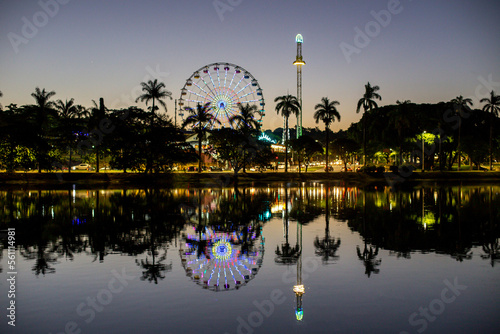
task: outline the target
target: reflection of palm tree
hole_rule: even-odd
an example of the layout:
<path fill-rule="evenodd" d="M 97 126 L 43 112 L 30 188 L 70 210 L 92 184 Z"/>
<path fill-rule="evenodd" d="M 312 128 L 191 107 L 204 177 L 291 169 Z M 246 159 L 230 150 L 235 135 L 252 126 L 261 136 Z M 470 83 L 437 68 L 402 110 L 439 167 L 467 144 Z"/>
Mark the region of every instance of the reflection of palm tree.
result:
<path fill-rule="evenodd" d="M 330 260 L 336 260 L 339 258 L 336 254 L 341 243 L 340 237 L 336 239 L 331 237 L 330 238 L 329 225 L 330 212 L 329 207 L 329 193 L 330 189 L 328 184 L 326 191 L 326 209 L 325 218 L 326 222 L 325 233 L 325 237 L 321 240 L 317 236 L 314 241 L 314 246 L 316 249 L 315 255 L 322 257 L 323 264 L 327 264 L 330 263 Z"/>
<path fill-rule="evenodd" d="M 375 268 L 381 264 L 381 260 L 376 258 L 378 254 L 378 246 L 375 247 L 374 251 L 371 245 L 368 249 L 366 240 L 365 240 L 363 253 L 361 253 L 359 246 L 356 246 L 357 253 L 358 257 L 363 263 L 365 267 L 365 273 L 369 278 L 372 273 L 378 274 L 381 269 Z"/>
<path fill-rule="evenodd" d="M 296 263 L 298 258 L 301 253 L 301 248 L 300 250 L 299 245 L 293 246 L 290 245 L 288 239 L 288 227 L 289 223 L 288 208 L 288 190 L 286 185 L 285 188 L 285 206 L 283 219 L 285 231 L 285 243 L 281 245 L 281 249 L 278 245 L 275 253 L 277 256 L 274 261 L 279 264 L 283 264 L 288 265 Z"/>
<path fill-rule="evenodd" d="M 493 238 L 488 242 L 484 243 L 482 246 L 483 252 L 485 253 L 484 255 L 480 255 L 482 259 L 489 259 L 492 267 L 495 265 L 493 264 L 500 262 L 500 248 L 499 239 L 497 238 Z"/>
<path fill-rule="evenodd" d="M 376 267 L 380 265 L 381 261 L 380 258 L 378 261 L 376 258 L 378 254 L 378 246 L 375 247 L 374 251 L 371 245 L 368 249 L 367 243 L 366 236 L 364 239 L 364 249 L 362 254 L 358 245 L 356 248 L 358 257 L 363 263 L 365 267 L 365 273 L 369 278 L 372 273 L 378 274 L 380 270 Z M 366 235 L 366 191 L 367 190 L 363 189 L 363 235 L 367 236 Z"/>
<path fill-rule="evenodd" d="M 52 252 L 45 253 L 46 248 L 43 241 L 39 240 L 38 244 L 36 247 L 36 251 L 31 247 L 25 248 L 20 251 L 22 256 L 29 260 L 35 259 L 36 261 L 32 268 L 36 276 L 55 273 L 55 268 L 51 267 L 51 263 L 56 263 L 57 259 Z"/>
<path fill-rule="evenodd" d="M 162 280 L 166 277 L 163 274 L 164 271 L 172 271 L 172 264 L 166 265 L 160 262 L 165 260 L 167 255 L 166 250 L 157 260 L 156 257 L 158 253 L 153 245 L 150 252 L 152 256 L 152 262 L 149 262 L 149 257 L 144 260 L 140 260 L 140 263 L 136 258 L 136 262 L 143 270 L 141 280 L 145 281 L 146 280 L 158 284 L 158 279 Z"/>

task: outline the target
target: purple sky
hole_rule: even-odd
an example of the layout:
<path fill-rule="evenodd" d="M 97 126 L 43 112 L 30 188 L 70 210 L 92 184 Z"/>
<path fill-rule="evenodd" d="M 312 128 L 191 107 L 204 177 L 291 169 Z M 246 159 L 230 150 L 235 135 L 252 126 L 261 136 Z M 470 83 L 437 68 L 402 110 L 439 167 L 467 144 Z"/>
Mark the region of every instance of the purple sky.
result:
<path fill-rule="evenodd" d="M 134 105 L 139 83 L 155 72 L 177 99 L 188 77 L 198 68 L 214 62 L 230 62 L 244 67 L 258 80 L 266 98 L 266 113 L 264 129 L 282 126 L 282 119 L 275 114 L 273 101 L 276 96 L 296 92 L 296 68 L 292 65 L 296 52 L 295 35 L 300 32 L 304 36 L 303 55 L 307 64 L 303 69 L 304 126 L 317 126 L 313 120 L 314 106 L 325 96 L 340 102 L 341 123 L 333 123 L 333 130 L 344 129 L 361 117 L 355 111 L 357 101 L 363 93 L 366 82 L 380 86 L 381 105 L 394 104 L 396 100 L 410 100 L 416 103 L 431 103 L 450 100 L 458 95 L 471 96 L 476 103 L 492 89 L 500 94 L 500 19 L 500 1 L 482 0 L 400 0 L 398 6 L 395 0 L 308 1 L 288 0 L 203 0 L 166 1 L 138 0 L 71 0 L 9 1 L 1 0 L 0 5 L 0 89 L 4 95 L 0 102 L 4 106 L 14 102 L 19 105 L 34 103 L 30 95 L 36 86 L 56 91 L 56 99 L 75 98 L 76 103 L 91 107 L 91 101 L 103 97 L 108 107 Z M 377 24 L 371 12 L 393 10 L 388 24 Z M 368 34 L 369 42 L 365 45 L 355 44 L 356 28 Z M 57 13 L 42 14 L 43 9 L 40 3 L 52 4 L 48 10 L 54 10 L 53 3 L 58 3 Z M 346 57 L 340 45 L 356 47 L 358 52 Z M 39 25 L 36 32 L 29 30 L 23 19 Z M 167 101 L 169 115 L 173 117 L 174 101 Z M 225 7 L 226 11 L 217 10 L 214 4 Z"/>

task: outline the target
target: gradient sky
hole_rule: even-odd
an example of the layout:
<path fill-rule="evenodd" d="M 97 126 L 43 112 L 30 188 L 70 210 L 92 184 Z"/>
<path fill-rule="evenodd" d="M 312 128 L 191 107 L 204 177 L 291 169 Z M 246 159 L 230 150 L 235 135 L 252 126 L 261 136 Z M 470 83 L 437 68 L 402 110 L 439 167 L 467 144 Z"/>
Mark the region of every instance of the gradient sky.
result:
<path fill-rule="evenodd" d="M 102 96 L 108 108 L 133 104 L 139 92 L 138 85 L 155 72 L 177 99 L 187 78 L 198 68 L 214 62 L 230 62 L 244 67 L 258 80 L 264 92 L 267 113 L 264 119 L 264 129 L 282 126 L 282 119 L 276 115 L 274 97 L 288 93 L 296 94 L 296 68 L 292 65 L 296 52 L 295 35 L 300 32 L 304 36 L 303 55 L 307 64 L 303 69 L 304 126 L 317 126 L 313 120 L 314 106 L 325 96 L 340 102 L 341 123 L 333 123 L 332 130 L 345 129 L 362 116 L 355 113 L 356 103 L 363 93 L 366 82 L 380 86 L 381 105 L 394 104 L 396 100 L 410 100 L 416 103 L 432 103 L 450 100 L 459 95 L 472 97 L 475 103 L 492 89 L 500 93 L 500 19 L 500 2 L 495 0 L 400 0 L 399 13 L 391 15 L 391 21 L 370 38 L 369 44 L 358 51 L 348 62 L 340 46 L 343 42 L 355 46 L 356 27 L 365 32 L 365 26 L 374 27 L 371 11 L 387 10 L 391 0 L 310 1 L 288 0 L 219 0 L 232 10 L 218 13 L 212 0 L 157 1 L 144 0 L 60 0 L 59 11 L 45 22 L 39 1 L 10 1 L 0 0 L 0 89 L 4 95 L 0 101 L 4 106 L 13 103 L 20 105 L 35 102 L 30 95 L 37 86 L 56 91 L 56 99 L 75 98 L 76 103 L 89 107 Z M 41 27 L 20 45 L 17 54 L 9 39 L 10 32 L 23 37 L 23 17 L 33 24 L 35 18 Z M 167 101 L 169 115 L 173 117 L 174 101 Z M 41 0 L 50 3 L 57 0 Z"/>

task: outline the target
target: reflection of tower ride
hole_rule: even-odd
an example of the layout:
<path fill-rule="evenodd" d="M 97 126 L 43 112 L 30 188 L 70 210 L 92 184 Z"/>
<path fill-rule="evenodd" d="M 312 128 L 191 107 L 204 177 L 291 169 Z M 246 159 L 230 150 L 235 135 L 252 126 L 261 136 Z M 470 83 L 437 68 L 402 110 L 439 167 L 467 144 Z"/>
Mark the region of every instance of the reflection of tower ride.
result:
<path fill-rule="evenodd" d="M 303 319 L 302 296 L 305 292 L 305 288 L 302 282 L 302 224 L 297 222 L 297 247 L 299 247 L 300 251 L 297 263 L 297 284 L 292 288 L 296 296 L 296 310 L 295 312 L 297 321 L 301 321 Z"/>

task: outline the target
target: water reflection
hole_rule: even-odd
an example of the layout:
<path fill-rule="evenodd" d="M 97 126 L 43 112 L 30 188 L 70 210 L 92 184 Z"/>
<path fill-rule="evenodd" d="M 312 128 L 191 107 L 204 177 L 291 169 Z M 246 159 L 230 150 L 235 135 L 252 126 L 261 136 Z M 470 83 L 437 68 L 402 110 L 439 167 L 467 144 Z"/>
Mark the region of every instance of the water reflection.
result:
<path fill-rule="evenodd" d="M 380 249 L 389 250 L 389 255 L 409 260 L 414 252 L 446 254 L 459 262 L 470 261 L 476 254 L 493 266 L 499 263 L 500 255 L 499 235 L 500 199 L 498 186 L 447 186 L 439 184 L 396 191 L 388 187 L 353 187 L 314 183 L 287 186 L 279 184 L 269 187 L 230 189 L 148 189 L 0 191 L 0 213 L 1 229 L 16 227 L 19 252 L 24 260 L 30 262 L 33 274 L 40 277 L 56 273 L 58 265 L 64 261 L 73 261 L 76 254 L 88 255 L 92 261 L 103 263 L 109 254 L 123 254 L 133 257 L 133 261 L 142 269 L 142 280 L 158 284 L 173 269 L 168 257 L 168 249 L 179 243 L 186 256 L 195 257 L 186 261 L 186 269 L 203 284 L 206 278 L 187 265 L 188 261 L 200 262 L 199 267 L 222 265 L 213 250 L 216 244 L 220 252 L 236 251 L 229 255 L 232 261 L 249 261 L 259 266 L 262 262 L 263 248 L 262 227 L 271 220 L 281 221 L 283 228 L 282 242 L 271 246 L 275 250 L 275 264 L 300 266 L 302 251 L 302 228 L 315 221 L 325 221 L 324 235 L 307 240 L 325 265 L 337 262 L 341 239 L 330 234 L 330 219 L 345 223 L 352 231 L 358 233 L 362 241 L 353 250 L 363 265 L 366 277 L 379 273 L 381 264 Z M 295 243 L 289 240 L 290 221 L 296 222 L 297 232 Z M 227 284 L 233 287 L 239 284 L 226 282 L 227 274 L 223 286 Z M 243 284 L 246 274 L 242 274 L 238 281 Z M 297 285 L 303 284 L 298 276 Z M 214 264 L 205 263 L 216 259 Z"/>
<path fill-rule="evenodd" d="M 326 224 L 324 237 L 321 240 L 317 235 L 314 241 L 314 246 L 316 250 L 315 254 L 321 257 L 322 261 L 324 265 L 335 262 L 339 258 L 336 254 L 340 246 L 341 242 L 340 238 L 330 237 L 330 229 L 329 225 L 331 212 L 330 211 L 330 184 L 327 184 L 325 191 L 325 218 Z M 345 208 L 345 195 L 342 200 L 343 204 L 340 208 Z"/>

